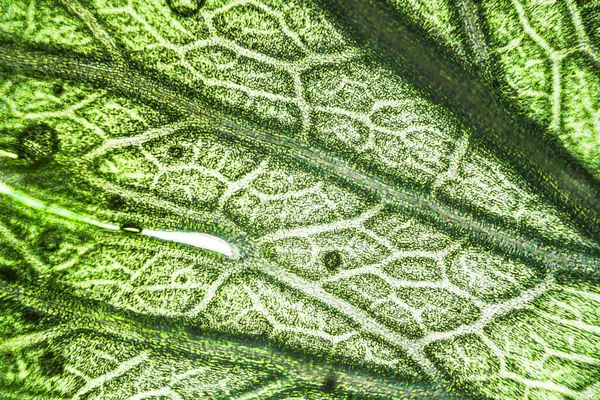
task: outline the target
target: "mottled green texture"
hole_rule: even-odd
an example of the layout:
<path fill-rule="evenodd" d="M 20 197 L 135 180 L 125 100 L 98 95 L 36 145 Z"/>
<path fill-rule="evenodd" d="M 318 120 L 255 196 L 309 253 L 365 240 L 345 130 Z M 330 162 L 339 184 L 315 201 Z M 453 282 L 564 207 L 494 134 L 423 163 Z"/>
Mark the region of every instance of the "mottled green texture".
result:
<path fill-rule="evenodd" d="M 549 129 L 579 161 L 583 163 L 596 178 L 600 177 L 600 2 L 596 0 L 495 0 L 479 2 L 471 0 L 453 0 L 409 1 L 387 0 L 397 9 L 426 31 L 434 40 L 449 50 L 461 62 L 473 65 L 492 83 L 500 83 L 501 90 L 513 105 Z"/>
<path fill-rule="evenodd" d="M 0 194 L 0 276 L 2 309 L 0 394 L 8 398 L 324 398 L 568 398 L 591 399 L 600 394 L 600 307 L 598 238 L 579 223 L 588 216 L 551 200 L 569 191 L 549 179 L 551 190 L 540 191 L 523 172 L 517 159 L 505 158 L 472 137 L 473 130 L 452 111 L 420 91 L 392 65 L 377 58 L 318 5 L 303 1 L 82 1 L 10 2 L 7 23 L 0 25 Z M 120 226 L 154 230 L 201 232 L 223 238 L 240 249 L 240 259 L 115 228 Z M 426 27 L 451 47 L 459 49 L 454 3 L 419 5 L 402 3 L 403 12 L 428 16 Z M 460 53 L 472 69 L 480 61 L 464 48 Z M 565 116 L 583 124 L 577 111 L 564 111 Z M 57 18 L 41 18 L 46 9 L 57 9 Z M 587 228 L 598 223 L 592 214 Z"/>

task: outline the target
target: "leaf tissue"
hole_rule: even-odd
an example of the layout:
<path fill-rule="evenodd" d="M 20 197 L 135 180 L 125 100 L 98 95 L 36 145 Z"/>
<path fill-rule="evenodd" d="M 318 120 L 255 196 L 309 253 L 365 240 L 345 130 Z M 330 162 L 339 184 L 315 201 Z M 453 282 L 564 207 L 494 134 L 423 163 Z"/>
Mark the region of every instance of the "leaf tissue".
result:
<path fill-rule="evenodd" d="M 0 0 L 0 399 L 599 399 L 600 389 L 600 1 L 548 0 L 127 0 Z"/>

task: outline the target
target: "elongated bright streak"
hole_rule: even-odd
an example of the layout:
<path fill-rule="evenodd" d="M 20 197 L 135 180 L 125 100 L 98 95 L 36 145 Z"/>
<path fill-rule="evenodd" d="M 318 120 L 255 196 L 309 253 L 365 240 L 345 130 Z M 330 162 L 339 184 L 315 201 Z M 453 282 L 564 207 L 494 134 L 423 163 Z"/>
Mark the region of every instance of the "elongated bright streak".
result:
<path fill-rule="evenodd" d="M 18 159 L 19 158 L 18 155 L 10 152 L 5 151 L 0 149 L 0 157 L 5 157 L 14 159 Z"/>
<path fill-rule="evenodd" d="M 231 259 L 238 259 L 240 255 L 238 247 L 218 237 L 198 232 L 171 231 L 157 230 L 142 230 L 140 234 L 168 241 L 189 245 L 195 247 L 213 251 L 220 253 Z"/>
<path fill-rule="evenodd" d="M 87 216 L 73 212 L 62 207 L 39 200 L 27 194 L 15 189 L 8 185 L 0 181 L 0 194 L 5 194 L 22 204 L 28 207 L 59 216 L 67 219 L 92 225 L 102 228 L 115 231 L 120 229 L 120 227 L 112 224 L 104 223 Z"/>
<path fill-rule="evenodd" d="M 231 259 L 236 260 L 241 256 L 238 247 L 218 237 L 198 232 L 174 231 L 143 229 L 138 234 L 168 241 L 217 252 Z M 44 202 L 15 189 L 0 181 L 0 193 L 8 196 L 27 207 L 35 209 L 75 221 L 85 223 L 105 229 L 115 231 L 122 230 L 119 226 L 99 221 L 87 216 L 70 211 L 57 205 Z"/>

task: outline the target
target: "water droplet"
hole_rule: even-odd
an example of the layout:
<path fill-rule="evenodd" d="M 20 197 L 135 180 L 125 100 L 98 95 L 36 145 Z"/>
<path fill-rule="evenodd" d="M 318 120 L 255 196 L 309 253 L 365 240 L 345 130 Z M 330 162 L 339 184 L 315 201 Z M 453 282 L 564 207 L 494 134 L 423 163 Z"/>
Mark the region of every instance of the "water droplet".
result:
<path fill-rule="evenodd" d="M 54 154 L 59 150 L 59 141 L 57 133 L 55 129 L 43 123 L 26 127 L 20 134 L 18 138 L 17 151 L 19 158 L 23 159 L 36 166 L 49 162 Z"/>
<path fill-rule="evenodd" d="M 55 229 L 51 228 L 46 230 L 41 233 L 38 242 L 39 247 L 43 250 L 49 252 L 53 252 L 59 249 L 63 238 L 61 232 Z"/>
<path fill-rule="evenodd" d="M 334 271 L 338 269 L 342 263 L 342 256 L 340 252 L 336 250 L 332 250 L 334 251 L 329 251 L 325 253 L 322 259 L 323 264 L 327 270 L 332 271 Z"/>
<path fill-rule="evenodd" d="M 41 355 L 39 359 L 39 366 L 42 373 L 46 376 L 55 376 L 61 374 L 64 370 L 64 366 L 65 362 L 64 357 L 60 354 L 50 350 L 48 350 Z"/>
<path fill-rule="evenodd" d="M 167 3 L 173 12 L 182 16 L 190 16 L 198 12 L 205 0 L 167 0 Z"/>
<path fill-rule="evenodd" d="M 123 223 L 120 228 L 121 230 L 130 233 L 139 233 L 143 230 L 142 229 L 137 223 L 130 221 L 126 221 L 128 222 Z"/>

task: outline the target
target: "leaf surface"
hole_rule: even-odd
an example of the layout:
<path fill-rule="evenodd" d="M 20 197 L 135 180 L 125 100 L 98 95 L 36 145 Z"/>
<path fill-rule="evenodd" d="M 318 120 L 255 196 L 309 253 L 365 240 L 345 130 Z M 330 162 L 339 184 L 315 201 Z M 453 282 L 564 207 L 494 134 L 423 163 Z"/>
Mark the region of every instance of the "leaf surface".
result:
<path fill-rule="evenodd" d="M 459 0 L 454 2 L 434 1 L 403 2 L 389 1 L 391 6 L 420 26 L 437 42 L 448 49 L 462 62 L 482 71 L 491 83 L 499 85 L 501 92 L 517 108 L 543 125 L 550 128 L 551 133 L 559 138 L 566 148 L 598 178 L 599 170 L 600 127 L 599 123 L 600 57 L 598 46 L 599 6 L 598 1 L 536 1 L 504 0 L 479 3 L 469 0 Z"/>
<path fill-rule="evenodd" d="M 15 336 L 22 306 L 43 310 L 54 294 L 74 307 L 73 314 L 54 312 L 67 333 L 57 342 L 40 343 L 41 355 L 49 348 L 70 358 L 54 384 L 42 374 L 44 359 L 10 359 L 4 367 L 12 371 L 6 387 L 22 386 L 28 395 L 140 398 L 152 397 L 195 398 L 202 389 L 211 398 L 330 397 L 324 378 L 341 363 L 379 376 L 386 381 L 372 389 L 358 371 L 333 393 L 334 397 L 372 394 L 386 398 L 394 393 L 440 395 L 442 383 L 463 396 L 499 398 L 593 398 L 598 392 L 599 315 L 597 222 L 587 180 L 556 181 L 548 174 L 544 191 L 516 158 L 508 159 L 479 139 L 480 127 L 466 125 L 463 115 L 414 85 L 414 81 L 339 26 L 328 10 L 307 3 L 270 1 L 208 2 L 191 16 L 183 16 L 165 2 L 98 2 L 13 4 L 2 29 L 1 188 L 0 236 L 3 289 L 8 297 L 5 348 L 29 339 Z M 227 355 L 231 361 L 246 348 L 237 338 L 258 339 L 261 360 L 278 346 L 304 355 L 281 355 L 292 368 L 262 370 L 254 363 L 213 362 L 204 355 L 214 339 L 191 339 L 181 331 L 190 326 L 204 334 L 232 336 Z M 15 29 L 24 11 L 42 16 L 48 7 L 59 7 L 69 18 L 50 18 Z M 188 238 L 191 231 L 228 242 L 231 254 L 207 250 L 206 242 Z M 195 349 L 184 354 L 163 354 L 161 340 Z M 112 364 L 91 362 L 90 349 L 105 347 Z M 175 328 L 136 336 L 136 331 L 152 330 L 153 317 Z M 327 363 L 306 377 L 310 357 L 323 357 Z M 79 317 L 76 310 L 88 310 L 90 304 L 101 305 L 93 317 Z M 199 368 L 207 371 L 198 384 L 188 372 Z M 63 30 L 86 39 L 61 41 Z M 29 327 L 44 338 L 46 324 Z M 214 382 L 233 378 L 229 391 Z M 108 385 L 100 385 L 104 377 L 121 377 Z M 107 328 L 102 325 L 114 315 L 122 315 Z M 453 37 L 449 26 L 440 37 Z"/>

